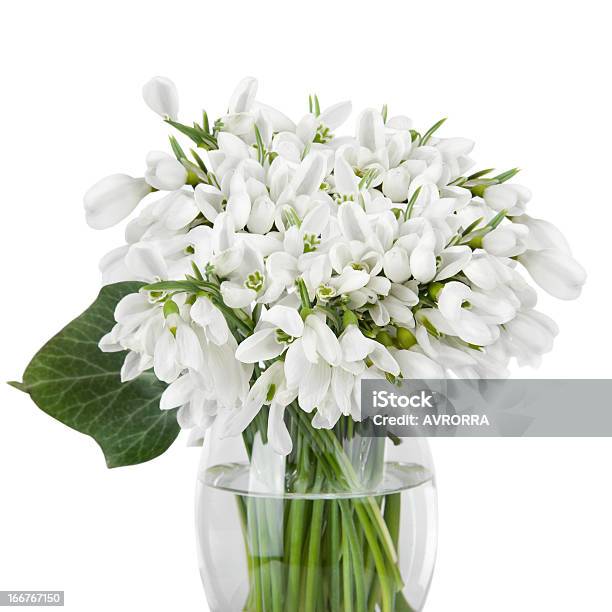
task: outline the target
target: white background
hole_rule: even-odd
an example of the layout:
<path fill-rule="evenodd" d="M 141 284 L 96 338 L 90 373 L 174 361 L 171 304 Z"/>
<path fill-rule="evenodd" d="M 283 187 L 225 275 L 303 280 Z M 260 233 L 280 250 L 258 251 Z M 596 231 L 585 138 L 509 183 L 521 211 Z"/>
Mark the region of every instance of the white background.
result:
<path fill-rule="evenodd" d="M 389 105 L 391 113 L 406 113 L 425 129 L 443 115 L 450 117 L 441 134 L 474 137 L 480 167 L 525 168 L 519 179 L 533 189 L 532 215 L 553 219 L 566 233 L 590 277 L 581 299 L 571 304 L 543 298 L 539 306 L 562 326 L 555 350 L 539 371 L 521 372 L 525 377 L 610 377 L 609 266 L 612 219 L 610 172 L 611 118 L 609 16 L 604 2 L 356 2 L 159 2 L 155 1 L 47 2 L 40 0 L 5 5 L 0 39 L 2 143 L 0 153 L 2 223 L 1 380 L 18 379 L 35 349 L 89 304 L 98 290 L 97 260 L 122 241 L 122 228 L 99 233 L 84 226 L 81 195 L 98 177 L 115 172 L 142 174 L 145 152 L 166 146 L 166 127 L 141 103 L 140 86 L 153 74 L 169 75 L 180 88 L 183 118 L 197 117 L 203 104 L 214 115 L 223 113 L 234 84 L 247 73 L 260 79 L 260 97 L 298 118 L 306 109 L 307 93 L 317 92 L 325 105 L 350 96 L 357 107 Z M 0 589 L 64 589 L 70 612 L 120 610 L 207 611 L 198 575 L 193 532 L 192 503 L 198 452 L 179 441 L 164 457 L 142 466 L 108 471 L 94 442 L 45 416 L 21 393 L 4 385 L 0 389 Z M 611 611 L 610 584 L 612 547 L 611 446 L 609 439 L 436 440 L 432 440 L 440 494 L 440 543 L 438 564 L 427 611 Z"/>

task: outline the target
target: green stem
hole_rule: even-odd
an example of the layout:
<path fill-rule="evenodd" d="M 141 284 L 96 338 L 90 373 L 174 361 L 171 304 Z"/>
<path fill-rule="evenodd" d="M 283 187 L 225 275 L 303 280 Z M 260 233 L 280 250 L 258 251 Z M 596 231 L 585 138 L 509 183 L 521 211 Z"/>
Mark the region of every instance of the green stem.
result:
<path fill-rule="evenodd" d="M 330 593 L 330 602 L 332 610 L 340 610 L 341 591 L 340 588 L 341 581 L 340 570 L 340 531 L 339 508 L 338 502 L 330 501 L 330 545 L 331 549 L 330 554 L 330 568 L 329 566 L 331 584 Z"/>
<path fill-rule="evenodd" d="M 253 570 L 254 584 L 254 600 L 256 612 L 264 612 L 264 599 L 261 568 L 261 555 L 257 524 L 256 507 L 256 499 L 249 497 L 247 505 L 248 526 L 249 536 L 249 547 Z"/>
<path fill-rule="evenodd" d="M 316 607 L 317 593 L 317 579 L 319 572 L 319 561 L 322 527 L 324 504 L 324 500 L 320 499 L 316 499 L 312 504 L 312 516 L 309 533 L 308 557 L 306 563 L 306 572 L 305 604 L 304 608 L 305 612 L 314 612 Z M 315 491 L 319 490 L 321 484 L 322 476 L 317 474 L 315 485 Z"/>
<path fill-rule="evenodd" d="M 287 598 L 287 610 L 297 610 L 298 606 L 301 577 L 301 562 L 304 534 L 304 519 L 307 501 L 300 499 L 295 499 L 290 502 L 289 520 L 288 523 L 289 527 L 288 550 L 289 554 L 288 563 Z"/>
<path fill-rule="evenodd" d="M 355 589 L 356 612 L 366 612 L 366 589 L 363 560 L 363 552 L 359 544 L 353 520 L 353 514 L 350 507 L 352 505 L 346 500 L 341 501 L 343 533 L 346 533 L 350 549 L 350 555 L 352 559 Z M 355 500 L 353 504 L 358 505 L 361 500 Z"/>
<path fill-rule="evenodd" d="M 352 576 L 352 571 L 350 559 L 350 551 L 347 533 L 343 528 L 342 535 L 342 557 L 343 579 L 343 606 L 344 612 L 353 612 L 353 607 L 352 603 L 353 599 Z"/>

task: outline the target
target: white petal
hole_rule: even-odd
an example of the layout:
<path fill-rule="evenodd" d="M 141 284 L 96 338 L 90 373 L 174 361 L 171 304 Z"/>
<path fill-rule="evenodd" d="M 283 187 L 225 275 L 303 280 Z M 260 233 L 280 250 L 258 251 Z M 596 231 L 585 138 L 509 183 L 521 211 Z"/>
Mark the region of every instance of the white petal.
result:
<path fill-rule="evenodd" d="M 356 270 L 349 266 L 337 277 L 333 278 L 331 283 L 336 289 L 338 294 L 350 293 L 366 286 L 370 279 L 370 275 L 364 270 Z"/>
<path fill-rule="evenodd" d="M 302 378 L 299 389 L 298 400 L 301 408 L 307 412 L 311 412 L 316 407 L 324 400 L 328 391 L 331 379 L 331 367 L 321 359 L 318 364 L 312 364 L 307 375 Z"/>
<path fill-rule="evenodd" d="M 368 355 L 374 364 L 374 365 L 384 372 L 386 372 L 396 376 L 400 374 L 400 369 L 398 364 L 391 354 L 382 344 L 375 342 L 375 349 Z"/>
<path fill-rule="evenodd" d="M 440 254 L 441 260 L 438 271 L 434 280 L 444 280 L 453 276 L 463 269 L 470 262 L 472 255 L 472 250 L 467 246 L 451 246 L 453 247 L 448 247 Z"/>
<path fill-rule="evenodd" d="M 556 249 L 546 249 L 539 251 L 528 251 L 519 257 L 519 261 L 523 264 L 535 282 L 547 292 L 557 298 L 567 300 L 576 299 L 580 294 L 583 286 L 586 281 L 586 273 L 583 267 L 567 253 Z"/>
<path fill-rule="evenodd" d="M 131 246 L 126 256 L 126 265 L 134 277 L 142 280 L 153 281 L 153 280 L 167 278 L 168 274 L 166 262 L 158 250 L 154 247 L 144 243 L 138 243 Z"/>
<path fill-rule="evenodd" d="M 402 283 L 409 279 L 412 275 L 410 267 L 410 258 L 406 250 L 399 246 L 395 246 L 385 253 L 383 267 L 385 274 L 389 280 L 395 283 Z"/>
<path fill-rule="evenodd" d="M 100 261 L 98 265 L 100 271 L 102 275 L 102 284 L 105 285 L 123 281 L 132 280 L 132 276 L 125 263 L 125 256 L 129 249 L 129 245 L 124 245 L 109 251 Z"/>
<path fill-rule="evenodd" d="M 202 367 L 203 362 L 201 345 L 197 336 L 193 329 L 187 323 L 182 323 L 177 326 L 176 333 L 176 342 L 178 359 L 182 366 L 190 368 L 199 371 Z"/>
<path fill-rule="evenodd" d="M 240 113 L 250 111 L 253 105 L 257 91 L 258 85 L 257 80 L 252 77 L 246 77 L 240 81 L 240 82 L 233 93 L 230 100 L 229 107 L 229 113 Z"/>
<path fill-rule="evenodd" d="M 198 297 L 195 302 L 190 311 L 190 315 L 194 322 L 205 328 L 207 337 L 213 342 L 218 345 L 222 345 L 226 343 L 229 337 L 230 332 L 225 318 L 220 310 L 206 297 Z"/>
<path fill-rule="evenodd" d="M 172 81 L 166 77 L 159 76 L 151 79 L 143 86 L 142 94 L 146 104 L 156 113 L 163 117 L 169 117 L 176 120 L 179 105 L 178 94 L 176 87 Z"/>
<path fill-rule="evenodd" d="M 240 138 L 231 133 L 222 131 L 217 136 L 219 150 L 226 154 L 227 156 L 234 157 L 241 159 L 248 159 L 250 156 L 250 151 L 248 145 Z"/>
<path fill-rule="evenodd" d="M 349 415 L 351 410 L 351 396 L 355 379 L 354 375 L 340 367 L 335 367 L 332 371 L 331 388 L 335 402 L 343 415 Z"/>
<path fill-rule="evenodd" d="M 199 209 L 209 221 L 214 222 L 216 218 L 222 211 L 222 201 L 224 197 L 222 192 L 215 187 L 203 183 L 196 186 L 194 193 L 195 203 Z"/>
<path fill-rule="evenodd" d="M 410 256 L 410 268 L 413 277 L 421 283 L 426 283 L 430 281 L 434 278 L 436 271 L 436 262 L 434 253 L 432 249 L 419 243 Z"/>
<path fill-rule="evenodd" d="M 399 350 L 393 354 L 401 369 L 402 376 L 407 379 L 441 379 L 445 378 L 442 367 L 424 355 L 411 350 Z"/>
<path fill-rule="evenodd" d="M 268 322 L 293 337 L 298 337 L 302 335 L 304 327 L 304 322 L 296 309 L 281 305 L 276 305 L 262 315 L 261 320 Z"/>
<path fill-rule="evenodd" d="M 376 151 L 384 146 L 384 123 L 381 115 L 379 111 L 372 109 L 367 109 L 359 116 L 358 124 L 357 137 L 361 145 L 367 148 L 371 151 Z"/>
<path fill-rule="evenodd" d="M 349 117 L 352 110 L 352 105 L 350 101 L 345 101 L 343 102 L 337 103 L 325 109 L 318 117 L 319 121 L 331 130 L 334 130 L 341 126 L 347 119 Z"/>
<path fill-rule="evenodd" d="M 284 370 L 288 388 L 298 387 L 303 378 L 309 370 L 310 363 L 305 356 L 301 342 L 297 341 L 290 345 L 285 355 Z"/>
<path fill-rule="evenodd" d="M 248 230 L 253 233 L 264 234 L 271 230 L 274 220 L 275 206 L 269 196 L 260 196 L 255 200 L 251 209 L 247 225 Z"/>
<path fill-rule="evenodd" d="M 233 308 L 243 308 L 248 306 L 257 299 L 257 294 L 254 290 L 233 282 L 227 281 L 222 282 L 220 287 L 223 300 L 228 307 Z"/>
<path fill-rule="evenodd" d="M 305 326 L 314 330 L 316 335 L 316 344 L 317 352 L 331 365 L 338 366 L 342 359 L 342 351 L 337 338 L 330 328 L 316 315 L 309 315 L 306 319 Z"/>
<path fill-rule="evenodd" d="M 175 338 L 170 331 L 166 327 L 156 342 L 154 356 L 154 372 L 158 379 L 169 383 L 176 379 L 180 372 L 180 368 L 177 364 L 177 350 Z"/>
<path fill-rule="evenodd" d="M 291 182 L 295 195 L 311 195 L 318 191 L 321 184 L 324 178 L 326 170 L 325 158 L 320 154 L 314 152 L 307 155 L 296 171 Z"/>
<path fill-rule="evenodd" d="M 123 174 L 115 174 L 102 179 L 92 186 L 86 193 L 84 197 L 87 224 L 94 229 L 104 229 L 114 226 L 128 216 L 145 196 L 151 191 L 151 187 L 145 182 L 144 178 L 136 178 Z"/>
<path fill-rule="evenodd" d="M 268 328 L 256 332 L 241 342 L 236 351 L 236 359 L 245 363 L 255 363 L 262 361 L 269 360 L 283 353 L 285 346 L 276 341 L 276 330 L 273 328 Z"/>
<path fill-rule="evenodd" d="M 134 351 L 129 351 L 121 368 L 120 378 L 122 383 L 132 380 L 138 377 L 144 370 L 142 367 L 142 359 L 140 354 Z"/>
<path fill-rule="evenodd" d="M 338 219 L 342 233 L 347 240 L 354 240 L 363 242 L 367 242 L 368 238 L 373 232 L 372 228 L 366 214 L 362 208 L 354 202 L 345 202 L 338 208 Z"/>
<path fill-rule="evenodd" d="M 342 156 L 338 156 L 335 162 L 334 172 L 335 186 L 336 192 L 347 195 L 359 192 L 358 191 L 359 179 L 355 174 L 352 168 L 346 159 Z"/>
<path fill-rule="evenodd" d="M 188 402 L 191 394 L 194 388 L 194 379 L 192 375 L 187 374 L 180 377 L 170 384 L 164 391 L 160 399 L 160 410 L 167 410 L 179 407 Z"/>
<path fill-rule="evenodd" d="M 472 293 L 471 289 L 466 285 L 459 282 L 453 281 L 445 284 L 438 297 L 438 307 L 443 316 L 450 321 L 456 321 L 462 316 L 462 304 L 470 300 Z"/>
<path fill-rule="evenodd" d="M 276 402 L 272 402 L 268 417 L 268 424 L 267 435 L 274 451 L 280 455 L 287 456 L 291 451 L 293 446 L 291 437 L 284 422 L 284 417 L 285 407 Z"/>
<path fill-rule="evenodd" d="M 199 210 L 195 203 L 193 194 L 185 191 L 179 191 L 173 199 L 169 213 L 165 219 L 165 224 L 168 229 L 173 230 L 178 230 L 183 228 L 193 221 L 197 217 Z"/>
<path fill-rule="evenodd" d="M 357 325 L 349 325 L 342 334 L 339 340 L 343 355 L 343 360 L 351 362 L 365 359 L 370 352 L 374 349 L 374 341 L 364 336 Z"/>

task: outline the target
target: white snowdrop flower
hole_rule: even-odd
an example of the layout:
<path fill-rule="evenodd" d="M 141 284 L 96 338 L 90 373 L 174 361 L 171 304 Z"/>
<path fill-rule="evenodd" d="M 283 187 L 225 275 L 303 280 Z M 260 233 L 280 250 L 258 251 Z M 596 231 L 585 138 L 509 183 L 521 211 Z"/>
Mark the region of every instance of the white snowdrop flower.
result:
<path fill-rule="evenodd" d="M 89 226 L 95 229 L 106 229 L 115 225 L 127 217 L 136 207 L 141 200 L 151 191 L 151 187 L 147 184 L 144 178 L 136 178 L 123 174 L 114 174 L 100 180 L 87 191 L 84 197 L 84 204 L 87 222 Z"/>
<path fill-rule="evenodd" d="M 397 376 L 400 372 L 399 366 L 386 347 L 379 342 L 365 337 L 356 324 L 351 324 L 344 330 L 339 339 L 343 357 L 343 363 L 347 363 L 358 362 L 369 358 L 375 366 L 384 372 Z M 354 372 L 354 368 L 348 365 L 348 369 Z"/>
<path fill-rule="evenodd" d="M 99 267 L 102 277 L 102 284 L 105 285 L 123 281 L 131 280 L 132 276 L 125 263 L 125 257 L 129 249 L 128 244 L 114 249 L 113 249 L 102 258 L 99 263 Z"/>
<path fill-rule="evenodd" d="M 280 390 L 285 382 L 284 375 L 284 367 L 282 362 L 278 361 L 267 367 L 250 389 L 243 404 L 237 407 L 225 421 L 223 429 L 223 435 L 228 436 L 235 436 L 242 432 L 259 412 L 263 405 L 270 404 L 273 396 L 279 388 Z"/>
<path fill-rule="evenodd" d="M 247 223 L 247 228 L 250 232 L 258 234 L 265 234 L 270 231 L 274 223 L 275 209 L 275 204 L 268 195 L 261 195 L 253 202 Z"/>
<path fill-rule="evenodd" d="M 125 257 L 125 263 L 128 269 L 135 279 L 146 281 L 153 281 L 168 278 L 168 267 L 166 262 L 159 250 L 152 244 L 141 242 L 131 245 Z"/>
<path fill-rule="evenodd" d="M 181 428 L 192 430 L 189 441 L 189 445 L 201 445 L 207 429 L 211 427 L 215 420 L 220 407 L 214 397 L 214 391 L 210 383 L 201 373 L 189 370 L 171 383 L 164 391 L 160 399 L 160 410 L 169 410 L 178 408 L 177 420 Z"/>
<path fill-rule="evenodd" d="M 198 325 L 203 328 L 207 338 L 216 345 L 224 345 L 229 340 L 230 331 L 225 318 L 222 313 L 212 302 L 209 298 L 200 296 L 190 308 L 190 315 L 193 321 Z"/>
<path fill-rule="evenodd" d="M 404 202 L 408 197 L 411 176 L 406 168 L 401 166 L 392 169 L 385 173 L 385 176 L 382 185 L 382 192 L 394 202 Z"/>
<path fill-rule="evenodd" d="M 179 103 L 177 89 L 173 82 L 166 77 L 158 76 L 151 79 L 143 86 L 142 93 L 145 103 L 156 113 L 164 118 L 177 119 Z"/>
<path fill-rule="evenodd" d="M 257 80 L 251 77 L 245 77 L 237 86 L 230 99 L 229 106 L 229 112 L 234 113 L 249 112 L 253 105 L 257 91 L 258 85 Z"/>
<path fill-rule="evenodd" d="M 159 190 L 172 191 L 180 188 L 185 185 L 187 178 L 187 171 L 183 165 L 177 160 L 171 156 L 161 151 L 153 151 L 148 154 L 146 159 L 147 167 L 145 174 L 145 179 L 148 184 Z"/>
<path fill-rule="evenodd" d="M 566 253 L 557 249 L 544 249 L 537 251 L 527 251 L 519 257 L 519 261 L 526 269 L 534 281 L 547 292 L 557 298 L 566 300 L 575 299 L 579 296 L 586 281 L 586 273 L 583 267 L 574 259 Z"/>
<path fill-rule="evenodd" d="M 424 326 L 418 325 L 415 332 L 415 336 L 419 346 L 424 354 L 444 368 L 456 370 L 458 368 L 472 367 L 476 365 L 476 361 L 471 352 L 467 352 L 464 346 L 451 344 L 439 340 L 430 334 Z"/>
<path fill-rule="evenodd" d="M 438 297 L 438 308 L 447 320 L 456 323 L 468 314 L 477 316 L 484 324 L 504 324 L 511 320 L 516 314 L 516 309 L 507 301 L 503 299 L 498 295 L 494 297 L 471 289 L 463 283 L 452 281 L 445 284 Z"/>
<path fill-rule="evenodd" d="M 522 253 L 527 249 L 526 240 L 530 230 L 524 225 L 516 223 L 507 223 L 499 226 L 485 235 L 482 239 L 482 248 L 492 255 L 503 257 L 514 257 Z"/>
<path fill-rule="evenodd" d="M 557 249 L 569 255 L 571 252 L 569 244 L 567 240 L 560 230 L 553 224 L 545 220 L 536 218 L 523 214 L 512 219 L 512 221 L 520 224 L 528 228 L 528 234 L 525 241 L 528 250 Z"/>
<path fill-rule="evenodd" d="M 470 263 L 472 256 L 472 250 L 467 246 L 451 246 L 444 249 L 439 255 L 439 262 L 435 278 L 436 281 L 442 281 L 454 276 L 464 269 Z"/>
<path fill-rule="evenodd" d="M 554 339 L 558 332 L 558 326 L 547 316 L 534 310 L 530 310 L 516 314 L 518 315 L 505 326 L 505 339 L 520 364 L 533 365 L 539 365 L 541 355 L 552 350 Z"/>
<path fill-rule="evenodd" d="M 159 379 L 169 383 L 174 381 L 184 368 L 190 368 L 201 372 L 203 365 L 203 351 L 198 336 L 190 325 L 177 313 L 166 317 L 165 325 L 155 345 L 153 359 L 154 372 Z"/>
<path fill-rule="evenodd" d="M 236 352 L 236 358 L 243 363 L 256 363 L 277 357 L 286 351 L 290 344 L 303 335 L 304 331 L 304 323 L 297 310 L 281 305 L 276 305 L 263 314 L 257 329 L 253 334 L 241 342 Z"/>
<path fill-rule="evenodd" d="M 374 109 L 367 109 L 360 114 L 357 123 L 357 132 L 356 136 L 361 146 L 368 149 L 373 152 L 377 151 L 383 147 L 385 143 L 384 122 L 380 112 Z"/>
<path fill-rule="evenodd" d="M 526 188 L 520 185 L 504 183 L 495 185 L 488 186 L 484 191 L 483 199 L 490 208 L 497 212 L 506 210 L 509 216 L 516 216 L 522 214 L 528 201 L 531 199 L 531 192 Z"/>
<path fill-rule="evenodd" d="M 403 377 L 409 379 L 442 379 L 446 377 L 443 368 L 437 363 L 425 355 L 414 350 L 396 350 L 392 354 L 399 365 Z"/>

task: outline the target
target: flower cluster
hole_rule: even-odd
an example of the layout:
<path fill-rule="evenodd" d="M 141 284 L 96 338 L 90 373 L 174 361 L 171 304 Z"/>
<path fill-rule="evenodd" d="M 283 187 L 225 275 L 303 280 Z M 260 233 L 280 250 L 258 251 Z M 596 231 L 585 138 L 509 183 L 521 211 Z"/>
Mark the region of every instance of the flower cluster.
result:
<path fill-rule="evenodd" d="M 322 109 L 316 96 L 309 98 L 309 111 L 298 123 L 256 99 L 257 81 L 246 77 L 231 96 L 228 113 L 211 124 L 205 112 L 201 122 L 188 125 L 177 122 L 178 98 L 173 82 L 158 76 L 145 85 L 143 92 L 147 104 L 193 143 L 187 154 L 175 136 L 170 138 L 173 155 L 158 151 L 148 153 L 144 178 L 117 174 L 101 180 L 84 196 L 88 223 L 95 228 L 108 228 L 128 216 L 140 202 L 141 212 L 126 225 L 126 244 L 112 251 L 100 262 L 105 283 L 134 279 L 146 283 L 140 292 L 126 296 L 115 309 L 116 325 L 99 343 L 103 351 L 128 350 L 121 376 L 128 381 L 150 368 L 169 385 L 161 399 L 161 409 L 178 408 L 179 423 L 199 436 L 217 417 L 228 436 L 241 431 L 268 405 L 268 436 L 278 453 L 289 453 L 292 443 L 283 418 L 285 407 L 294 402 L 313 415 L 315 427 L 331 428 L 342 414 L 359 420 L 359 391 L 362 378 L 506 377 L 509 360 L 535 365 L 551 347 L 558 328 L 550 318 L 535 310 L 537 295 L 522 274 L 522 268 L 547 292 L 564 300 L 578 297 L 586 275 L 571 255 L 566 239 L 552 224 L 525 214 L 530 195 L 526 187 L 509 183 L 518 170 L 471 172 L 473 142 L 464 138 L 439 138 L 440 122 L 421 134 L 406 116 L 388 116 L 387 110 L 366 109 L 358 116 L 354 135 L 336 134 L 351 114 L 351 104 L 344 101 Z"/>

